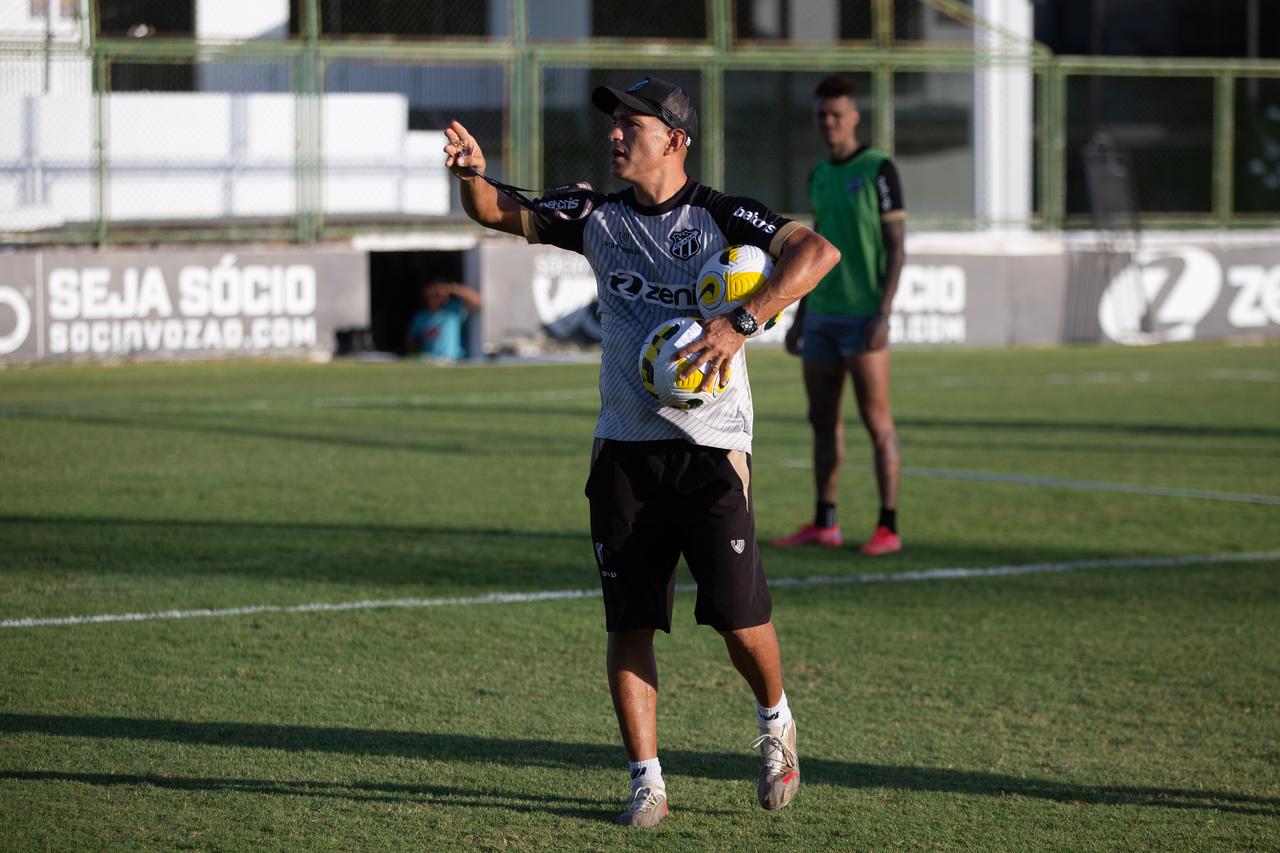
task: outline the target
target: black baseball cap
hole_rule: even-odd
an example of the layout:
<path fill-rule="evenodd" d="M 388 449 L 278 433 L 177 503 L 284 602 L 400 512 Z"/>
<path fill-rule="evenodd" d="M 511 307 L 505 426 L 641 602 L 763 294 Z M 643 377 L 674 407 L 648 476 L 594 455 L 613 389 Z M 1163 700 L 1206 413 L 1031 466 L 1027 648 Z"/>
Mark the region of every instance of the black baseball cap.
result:
<path fill-rule="evenodd" d="M 623 90 L 603 86 L 597 87 L 592 94 L 592 103 L 603 112 L 612 115 L 618 105 L 622 104 L 639 114 L 657 117 L 671 128 L 686 131 L 686 144 L 690 144 L 697 133 L 697 113 L 689 96 L 682 88 L 671 82 L 655 77 L 645 77 Z"/>

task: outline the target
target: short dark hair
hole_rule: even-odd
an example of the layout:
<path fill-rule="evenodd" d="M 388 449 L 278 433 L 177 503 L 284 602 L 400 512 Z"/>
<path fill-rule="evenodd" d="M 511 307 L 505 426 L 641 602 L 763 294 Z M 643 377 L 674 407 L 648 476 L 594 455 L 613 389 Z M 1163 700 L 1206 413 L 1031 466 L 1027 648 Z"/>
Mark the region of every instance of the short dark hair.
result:
<path fill-rule="evenodd" d="M 821 80 L 815 89 L 814 96 L 818 98 L 829 98 L 848 97 L 852 99 L 855 93 L 854 83 L 846 77 L 839 75 L 831 75 Z"/>

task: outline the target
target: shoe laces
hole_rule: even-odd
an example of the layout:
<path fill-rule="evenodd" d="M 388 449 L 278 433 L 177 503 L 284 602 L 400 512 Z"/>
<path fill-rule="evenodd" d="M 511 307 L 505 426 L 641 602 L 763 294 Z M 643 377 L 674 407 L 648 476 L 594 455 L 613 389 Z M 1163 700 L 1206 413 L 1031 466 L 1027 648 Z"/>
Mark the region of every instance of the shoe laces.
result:
<path fill-rule="evenodd" d="M 641 813 L 657 807 L 665 797 L 665 792 L 646 785 L 638 788 L 632 793 L 632 800 L 626 811 L 634 813 Z"/>
<path fill-rule="evenodd" d="M 766 732 L 763 733 L 749 745 L 753 748 L 762 748 L 762 755 L 765 765 L 771 772 L 780 773 L 784 767 L 795 767 L 798 763 L 796 755 L 781 736 Z"/>

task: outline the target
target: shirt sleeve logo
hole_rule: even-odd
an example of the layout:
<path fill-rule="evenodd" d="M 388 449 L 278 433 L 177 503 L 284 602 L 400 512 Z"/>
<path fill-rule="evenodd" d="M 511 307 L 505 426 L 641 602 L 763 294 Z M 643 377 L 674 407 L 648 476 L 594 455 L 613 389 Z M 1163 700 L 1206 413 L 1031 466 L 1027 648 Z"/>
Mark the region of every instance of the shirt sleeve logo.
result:
<path fill-rule="evenodd" d="M 683 260 L 687 260 L 697 254 L 701 250 L 700 229 L 673 230 L 669 236 L 671 246 L 670 251 L 672 255 Z"/>
<path fill-rule="evenodd" d="M 762 214 L 754 210 L 749 210 L 739 205 L 734 212 L 734 217 L 746 220 L 749 224 L 766 234 L 771 234 L 775 233 L 777 229 L 776 225 L 771 224 Z"/>

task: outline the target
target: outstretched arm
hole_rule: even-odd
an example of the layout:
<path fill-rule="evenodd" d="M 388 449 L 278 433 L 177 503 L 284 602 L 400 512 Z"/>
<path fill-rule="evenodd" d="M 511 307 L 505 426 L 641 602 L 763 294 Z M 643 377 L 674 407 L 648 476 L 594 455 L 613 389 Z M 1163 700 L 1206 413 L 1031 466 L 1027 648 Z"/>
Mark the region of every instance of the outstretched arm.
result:
<path fill-rule="evenodd" d="M 446 155 L 445 166 L 460 180 L 460 194 L 464 209 L 469 217 L 481 225 L 503 232 L 519 235 L 523 234 L 519 206 L 499 194 L 495 188 L 470 171 L 467 167 L 472 167 L 481 172 L 485 172 L 486 160 L 479 144 L 460 122 L 453 120 L 444 131 L 448 142 L 443 150 Z"/>
<path fill-rule="evenodd" d="M 826 239 L 807 228 L 798 228 L 785 242 L 768 282 L 742 306 L 760 320 L 775 315 L 810 292 L 840 259 L 840 252 Z M 734 329 L 728 315 L 720 315 L 704 321 L 704 336 L 678 351 L 677 360 L 700 351 L 702 355 L 697 364 L 691 364 L 681 375 L 686 375 L 707 364 L 726 367 L 745 342 L 745 337 Z M 707 371 L 701 390 L 710 390 L 713 380 L 713 371 Z"/>

